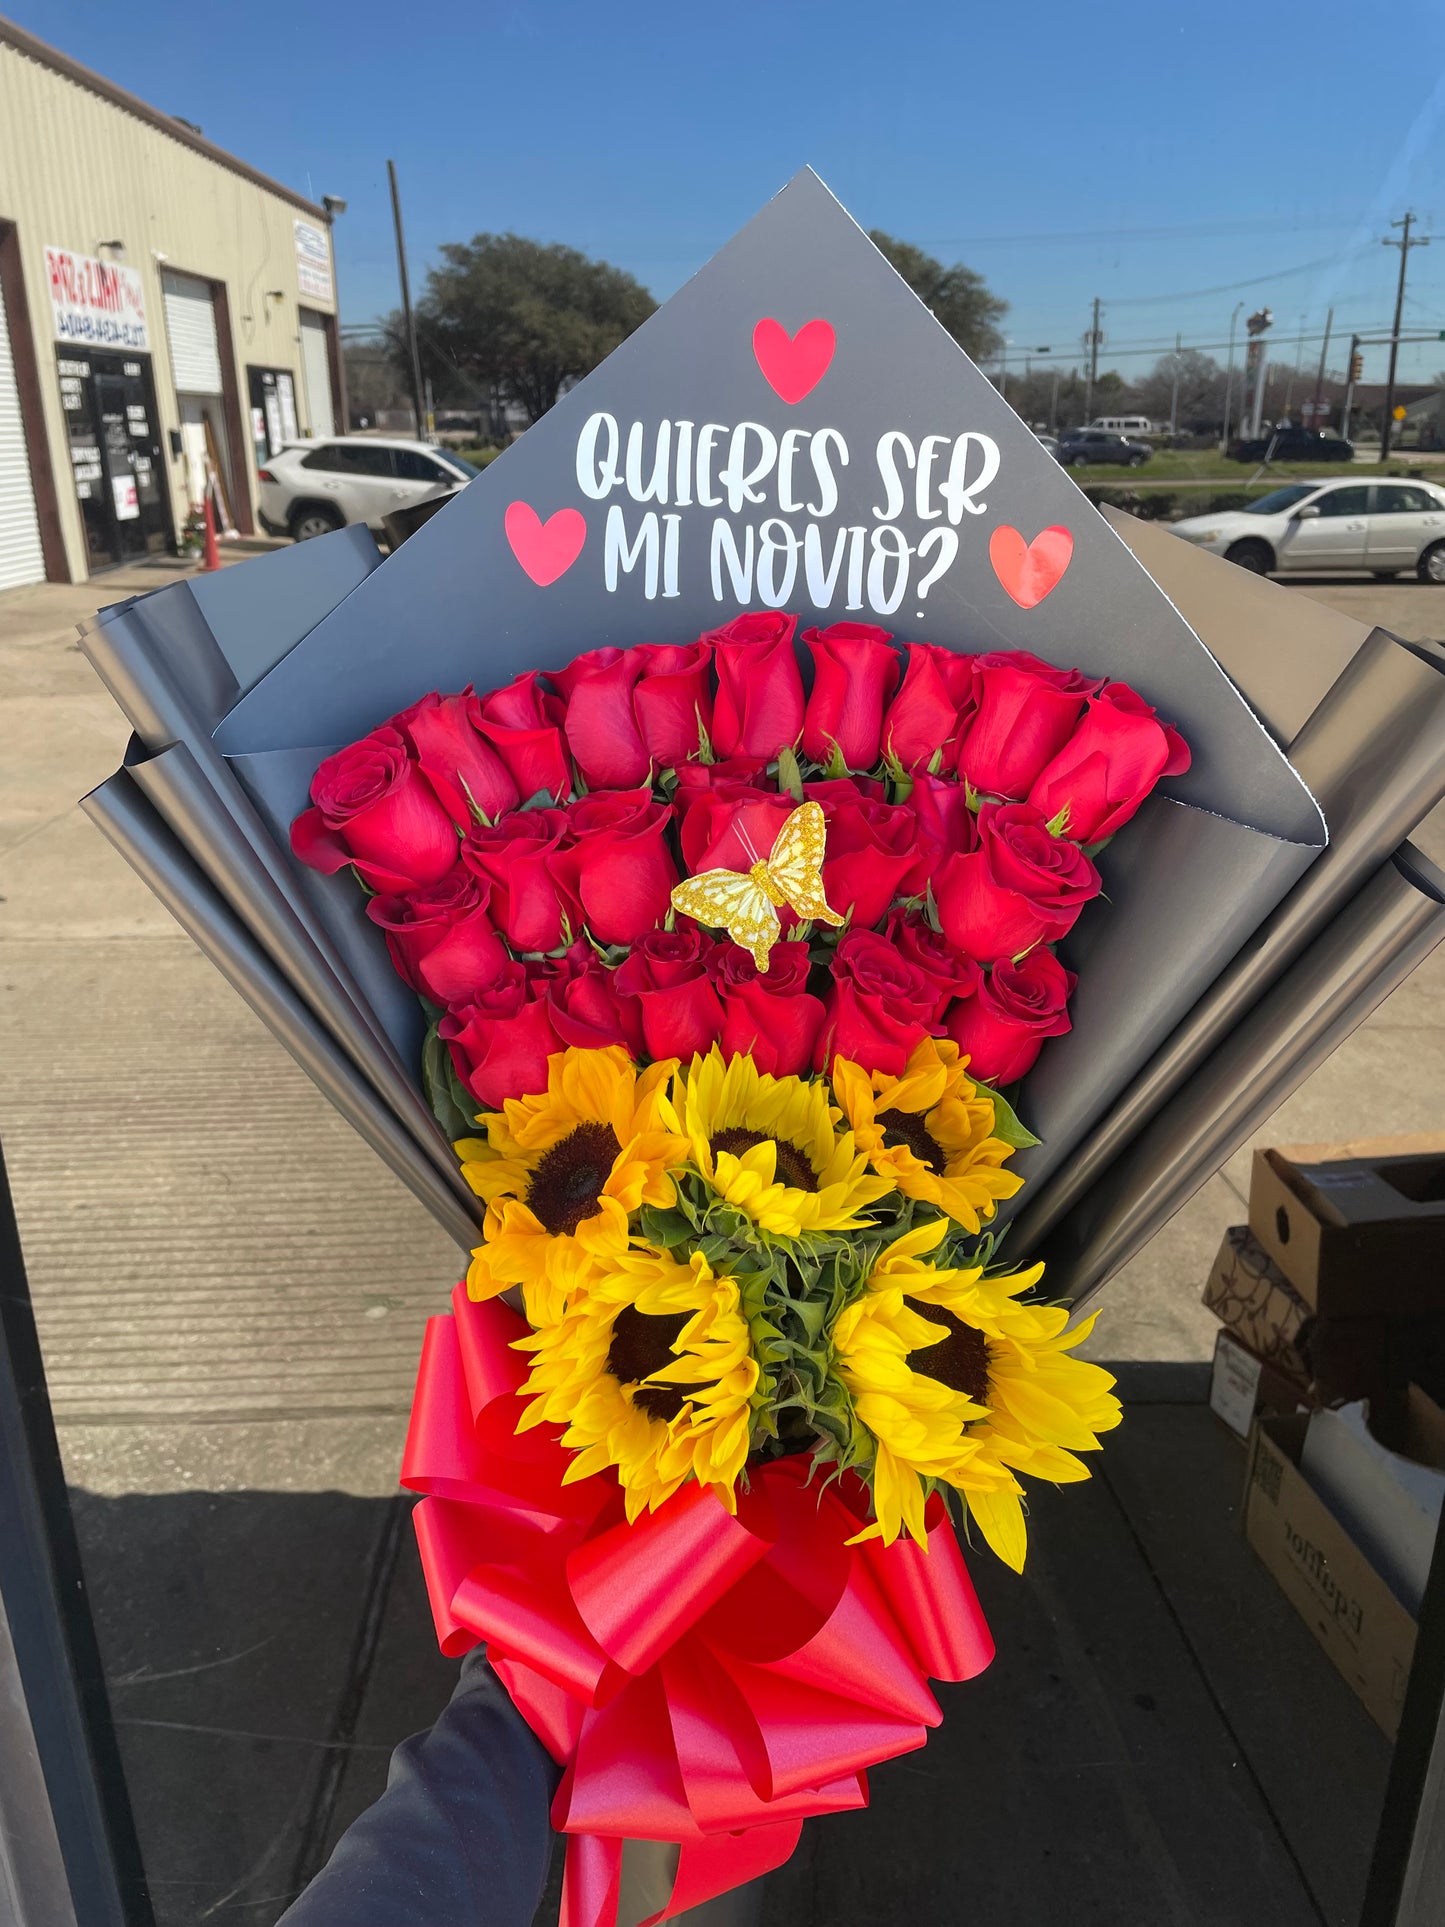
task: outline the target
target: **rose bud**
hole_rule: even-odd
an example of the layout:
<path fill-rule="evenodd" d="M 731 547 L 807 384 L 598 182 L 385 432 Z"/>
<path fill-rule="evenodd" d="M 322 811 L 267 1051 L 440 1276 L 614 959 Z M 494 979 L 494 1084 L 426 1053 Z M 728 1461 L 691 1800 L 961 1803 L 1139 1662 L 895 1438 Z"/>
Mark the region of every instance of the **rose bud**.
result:
<path fill-rule="evenodd" d="M 569 897 L 579 902 L 587 929 L 602 944 L 630 944 L 657 928 L 667 916 L 671 891 L 680 879 L 666 837 L 672 814 L 668 805 L 655 801 L 649 788 L 598 794 L 580 799 L 569 807 L 570 839 L 550 865 Z"/>
<path fill-rule="evenodd" d="M 485 1108 L 499 1109 L 506 1100 L 546 1090 L 548 1058 L 563 1048 L 552 1026 L 549 1002 L 529 980 L 521 962 L 508 963 L 496 982 L 439 1020 L 439 1035 L 449 1048 L 459 1078 Z"/>
<path fill-rule="evenodd" d="M 694 1054 L 707 1052 L 720 1037 L 725 1013 L 706 966 L 717 945 L 693 925 L 670 932 L 654 930 L 642 937 L 616 971 L 617 989 L 640 1003 L 646 1052 L 655 1060 L 674 1056 L 688 1062 Z"/>
<path fill-rule="evenodd" d="M 392 722 L 409 742 L 421 769 L 440 802 L 457 825 L 465 831 L 476 820 L 478 811 L 490 821 L 522 800 L 504 761 L 480 731 L 480 702 L 471 686 L 457 695 L 428 694 Z"/>
<path fill-rule="evenodd" d="M 936 998 L 934 985 L 883 936 L 871 931 L 851 930 L 841 940 L 834 955 L 823 1026 L 814 1055 L 814 1070 L 825 1072 L 840 1055 L 868 1070 L 900 1077 L 912 1050 L 929 1032 Z"/>
<path fill-rule="evenodd" d="M 705 639 L 689 645 L 639 644 L 633 653 L 641 657 L 644 667 L 633 697 L 638 728 L 655 769 L 680 768 L 699 755 L 703 733 L 711 740 L 713 725 L 713 699 L 711 689 L 712 646 Z"/>
<path fill-rule="evenodd" d="M 401 733 L 388 725 L 321 762 L 309 786 L 313 807 L 302 812 L 291 825 L 291 842 L 298 859 L 329 875 L 352 863 L 371 890 L 399 894 L 437 882 L 455 866 L 458 850 L 457 830 L 409 753 Z"/>
<path fill-rule="evenodd" d="M 941 776 L 918 773 L 906 802 L 915 815 L 920 867 L 913 881 L 914 892 L 920 892 L 946 858 L 956 852 L 965 854 L 977 846 L 976 816 L 968 807 L 966 790 L 962 784 Z"/>
<path fill-rule="evenodd" d="M 940 923 L 952 943 L 966 955 L 984 963 L 1018 956 L 1040 942 L 1053 942 L 1071 929 L 1084 904 L 1100 892 L 1099 873 L 1077 845 L 1049 832 L 1041 812 L 1026 804 L 984 804 L 977 815 L 979 842 L 975 852 L 949 857 L 937 872 L 934 888 Z"/>
<path fill-rule="evenodd" d="M 477 988 L 493 982 L 509 959 L 506 947 L 492 925 L 488 911 L 491 886 L 459 864 L 439 882 L 405 896 L 373 897 L 366 906 L 367 917 L 384 931 L 395 970 L 411 988 L 441 1004 L 464 1003 Z"/>
<path fill-rule="evenodd" d="M 551 677 L 566 701 L 565 734 L 574 760 L 591 790 L 631 789 L 650 780 L 652 763 L 638 727 L 634 709 L 634 687 L 644 667 L 639 650 L 604 647 L 582 654 Z"/>
<path fill-rule="evenodd" d="M 905 806 L 891 805 L 856 793 L 824 800 L 816 794 L 824 786 L 808 784 L 803 787 L 806 798 L 822 801 L 828 823 L 822 877 L 827 902 L 842 916 L 851 915 L 852 927 L 867 928 L 879 922 L 897 896 L 908 893 L 909 881 L 918 864 L 915 814 Z"/>
<path fill-rule="evenodd" d="M 722 758 L 744 755 L 770 762 L 782 747 L 795 744 L 802 728 L 805 704 L 802 680 L 793 647 L 795 617 L 774 612 L 747 613 L 699 639 L 713 647 L 718 679 L 712 736 L 715 752 Z"/>
<path fill-rule="evenodd" d="M 918 913 L 895 910 L 889 919 L 883 934 L 904 960 L 915 966 L 933 986 L 936 999 L 929 1023 L 936 1024 L 953 998 L 967 996 L 976 988 L 982 974 L 979 966 L 956 949 L 944 934 L 934 929 Z"/>
<path fill-rule="evenodd" d="M 1156 713 L 1129 685 L 1111 682 L 1091 697 L 1073 734 L 1035 780 L 1027 798 L 1049 821 L 1068 810 L 1064 833 L 1080 843 L 1092 843 L 1112 835 L 1133 816 L 1161 778 L 1181 774 L 1190 767 L 1190 750 L 1176 730 L 1158 720 Z"/>
<path fill-rule="evenodd" d="M 936 752 L 942 752 L 938 771 L 950 773 L 957 767 L 959 729 L 966 727 L 974 712 L 974 657 L 925 643 L 910 643 L 903 685 L 885 715 L 882 737 L 883 751 L 908 771 L 926 771 Z"/>
<path fill-rule="evenodd" d="M 530 672 L 479 700 L 478 727 L 497 750 L 517 786 L 522 802 L 544 792 L 560 802 L 572 792 L 572 769 L 563 731 L 566 707 L 561 697 L 542 688 L 539 672 Z"/>
<path fill-rule="evenodd" d="M 899 658 L 886 631 L 870 624 L 839 622 L 824 629 L 808 629 L 802 638 L 813 656 L 814 680 L 806 705 L 802 736 L 803 751 L 821 765 L 826 765 L 836 749 L 848 769 L 869 770 L 878 762 L 884 709 L 899 681 Z"/>
<path fill-rule="evenodd" d="M 513 950 L 526 953 L 548 952 L 559 948 L 581 925 L 581 908 L 575 894 L 558 877 L 553 861 L 570 836 L 570 822 L 565 810 L 544 808 L 506 813 L 492 828 L 476 827 L 462 845 L 461 860 L 468 869 L 491 885 L 490 911 L 495 924 Z"/>
<path fill-rule="evenodd" d="M 608 967 L 582 939 L 563 958 L 530 968 L 547 971 L 546 992 L 553 1027 L 563 1045 L 596 1050 L 620 1043 L 634 1059 L 643 1059 L 645 1048 L 641 1007 L 637 999 L 618 990 L 615 970 Z"/>
<path fill-rule="evenodd" d="M 1023 651 L 987 653 L 975 659 L 977 712 L 962 738 L 958 756 L 958 770 L 980 793 L 1012 800 L 1024 799 L 1037 775 L 1067 741 L 1083 709 L 1085 699 L 1099 684 L 1076 670 L 1060 670 Z"/>
<path fill-rule="evenodd" d="M 1002 960 L 983 978 L 976 993 L 957 1000 L 945 1015 L 945 1029 L 967 1061 L 971 1076 L 998 1088 L 1015 1082 L 1033 1066 L 1046 1039 L 1065 1033 L 1072 1027 L 1065 1007 L 1077 980 L 1048 949 L 1036 949 L 1018 963 Z"/>
<path fill-rule="evenodd" d="M 771 949 L 767 974 L 760 974 L 749 950 L 728 941 L 717 945 L 707 969 L 722 1001 L 724 1017 L 720 1043 L 724 1057 L 750 1054 L 758 1070 L 776 1076 L 807 1074 L 824 1014 L 824 1004 L 808 992 L 811 965 L 806 944 L 780 941 Z"/>

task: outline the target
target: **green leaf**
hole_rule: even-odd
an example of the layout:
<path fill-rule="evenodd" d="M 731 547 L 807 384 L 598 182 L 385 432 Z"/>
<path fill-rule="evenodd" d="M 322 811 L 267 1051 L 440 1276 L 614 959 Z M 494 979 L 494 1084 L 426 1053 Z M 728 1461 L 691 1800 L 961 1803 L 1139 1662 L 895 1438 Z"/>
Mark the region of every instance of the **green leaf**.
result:
<path fill-rule="evenodd" d="M 786 745 L 780 750 L 777 760 L 777 774 L 779 790 L 791 796 L 796 803 L 801 804 L 804 799 L 801 773 L 795 751 L 791 746 Z"/>
<path fill-rule="evenodd" d="M 976 1088 L 990 1099 L 994 1107 L 994 1118 L 993 1135 L 1001 1139 L 1016 1150 L 1026 1149 L 1038 1144 L 1042 1141 L 1024 1126 L 1010 1104 L 993 1088 L 980 1083 Z"/>
<path fill-rule="evenodd" d="M 700 706 L 694 708 L 697 722 L 699 747 L 697 761 L 704 765 L 710 765 L 717 761 L 714 749 L 704 722 Z"/>
<path fill-rule="evenodd" d="M 849 771 L 841 749 L 835 739 L 829 737 L 829 754 L 826 762 L 823 766 L 823 773 L 826 779 L 835 779 L 846 777 Z"/>
<path fill-rule="evenodd" d="M 1066 835 L 1071 813 L 1071 806 L 1066 803 L 1045 825 L 1047 832 L 1052 836 L 1057 838 Z"/>
<path fill-rule="evenodd" d="M 474 1135 L 480 1110 L 477 1100 L 464 1087 L 457 1076 L 450 1052 L 434 1024 L 426 1032 L 422 1052 L 422 1079 L 427 1102 L 448 1140 Z"/>

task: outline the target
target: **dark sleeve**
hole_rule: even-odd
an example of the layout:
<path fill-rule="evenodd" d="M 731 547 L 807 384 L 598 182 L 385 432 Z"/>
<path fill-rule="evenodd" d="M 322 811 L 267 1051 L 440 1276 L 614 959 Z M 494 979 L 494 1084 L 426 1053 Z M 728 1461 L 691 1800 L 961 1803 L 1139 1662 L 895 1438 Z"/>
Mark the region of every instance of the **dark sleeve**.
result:
<path fill-rule="evenodd" d="M 478 1648 L 465 1662 L 456 1691 L 432 1729 L 403 1743 L 392 1756 L 385 1793 L 344 1833 L 325 1866 L 282 1918 L 277 1927 L 530 1927 L 547 1877 L 553 1841 L 548 1812 L 560 1771 L 526 1725 Z"/>

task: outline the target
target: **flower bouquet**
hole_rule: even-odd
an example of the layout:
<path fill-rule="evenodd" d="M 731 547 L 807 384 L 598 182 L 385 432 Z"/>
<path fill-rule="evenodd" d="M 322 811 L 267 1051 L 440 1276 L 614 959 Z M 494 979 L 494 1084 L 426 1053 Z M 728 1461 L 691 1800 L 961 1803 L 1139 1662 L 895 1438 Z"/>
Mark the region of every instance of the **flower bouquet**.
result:
<path fill-rule="evenodd" d="M 1101 887 L 1095 854 L 1189 758 L 1182 740 L 1133 690 L 1013 652 L 969 657 L 852 622 L 805 630 L 806 687 L 790 615 L 762 610 L 686 643 L 597 649 L 488 693 L 430 694 L 320 764 L 291 839 L 303 862 L 360 881 L 399 975 L 423 1000 L 428 1094 L 486 1214 L 464 1287 L 428 1335 L 405 1464 L 438 1631 L 450 1652 L 482 1640 L 519 1708 L 567 1770 L 553 1816 L 569 1836 L 568 1927 L 611 1927 L 623 1840 L 656 1834 L 682 1846 L 672 1909 L 719 1892 L 786 1857 L 804 1816 L 862 1802 L 866 1767 L 920 1744 L 940 1715 L 926 1679 L 969 1677 L 992 1651 L 947 1515 L 1018 1570 L 1025 1563 L 1024 1476 L 1071 1482 L 1120 1413 L 1108 1373 L 1071 1355 L 1091 1328 L 1048 1300 L 1040 1266 L 1011 1267 L 987 1227 L 1023 1182 L 1008 1164 L 1032 1139 L 1003 1095 L 1067 1025 L 1073 979 L 1052 950 Z"/>

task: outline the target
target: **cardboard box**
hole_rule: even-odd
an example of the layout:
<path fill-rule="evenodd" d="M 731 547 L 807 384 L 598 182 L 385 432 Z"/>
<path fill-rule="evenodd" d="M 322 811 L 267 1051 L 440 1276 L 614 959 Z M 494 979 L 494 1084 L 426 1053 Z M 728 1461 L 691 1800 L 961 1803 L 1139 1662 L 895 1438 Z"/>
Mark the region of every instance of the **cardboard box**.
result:
<path fill-rule="evenodd" d="M 1299 1465 L 1304 1476 L 1409 1611 L 1418 1613 L 1431 1566 L 1445 1494 L 1445 1412 L 1413 1383 L 1401 1405 L 1393 1412 L 1375 1415 L 1364 1402 L 1312 1413 Z"/>
<path fill-rule="evenodd" d="M 1244 1501 L 1246 1538 L 1337 1668 L 1388 1737 L 1395 1738 L 1414 1652 L 1416 1622 L 1298 1469 L 1309 1419 L 1307 1415 L 1261 1419 L 1255 1427 Z"/>
<path fill-rule="evenodd" d="M 1401 1153 L 1398 1140 L 1361 1141 L 1351 1157 L 1320 1156 L 1331 1146 L 1281 1146 L 1255 1152 L 1248 1213 L 1250 1230 L 1300 1296 L 1322 1317 L 1420 1315 L 1445 1310 L 1445 1137 L 1424 1141 L 1433 1147 Z"/>
<path fill-rule="evenodd" d="M 1209 1403 L 1216 1416 L 1241 1439 L 1247 1439 L 1256 1417 L 1292 1413 L 1313 1403 L 1309 1385 L 1285 1374 L 1275 1365 L 1258 1357 L 1226 1330 L 1221 1330 L 1216 1337 L 1212 1368 Z"/>
<path fill-rule="evenodd" d="M 1247 1350 L 1304 1383 L 1312 1377 L 1312 1367 L 1300 1341 L 1313 1315 L 1310 1305 L 1297 1293 L 1247 1225 L 1228 1228 L 1203 1293 L 1203 1302 Z"/>

